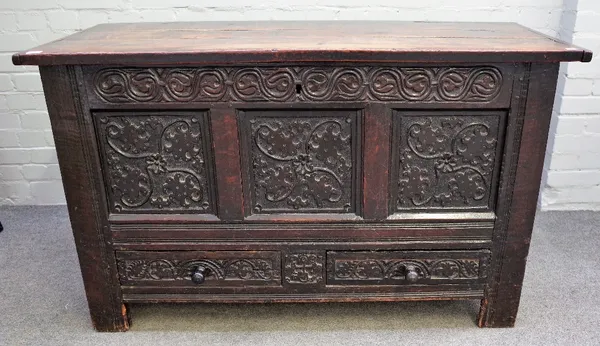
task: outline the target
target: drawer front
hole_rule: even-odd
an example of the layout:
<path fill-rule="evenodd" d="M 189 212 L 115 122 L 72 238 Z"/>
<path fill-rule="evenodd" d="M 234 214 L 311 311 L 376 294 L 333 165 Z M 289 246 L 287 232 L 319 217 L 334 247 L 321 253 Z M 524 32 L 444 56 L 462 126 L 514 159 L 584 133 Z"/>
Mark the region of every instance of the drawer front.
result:
<path fill-rule="evenodd" d="M 490 254 L 489 250 L 478 250 L 476 251 L 389 251 L 367 252 L 346 252 L 328 251 L 327 256 L 327 285 L 431 285 L 456 284 L 480 284 L 484 282 L 487 276 Z"/>
<path fill-rule="evenodd" d="M 281 286 L 281 260 L 279 251 L 155 251 L 116 251 L 116 257 L 121 285 L 134 286 L 160 286 L 171 287 L 175 286 L 200 287 Z"/>

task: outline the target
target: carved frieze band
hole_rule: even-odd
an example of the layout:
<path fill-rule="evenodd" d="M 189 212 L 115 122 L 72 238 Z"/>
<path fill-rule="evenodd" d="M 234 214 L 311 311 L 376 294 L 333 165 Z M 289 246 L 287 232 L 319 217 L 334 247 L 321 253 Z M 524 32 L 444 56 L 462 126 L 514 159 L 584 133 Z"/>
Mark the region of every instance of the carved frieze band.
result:
<path fill-rule="evenodd" d="M 244 258 L 240 259 L 204 259 L 190 260 L 142 259 L 118 260 L 118 269 L 122 281 L 191 281 L 192 273 L 198 266 L 202 266 L 208 269 L 207 281 L 219 280 L 232 281 L 276 281 L 280 280 L 280 272 L 278 263 L 273 258 Z"/>
<path fill-rule="evenodd" d="M 343 281 L 352 280 L 377 280 L 402 281 L 406 280 L 406 276 L 409 268 L 417 274 L 417 280 L 453 280 L 485 278 L 487 275 L 487 263 L 478 259 L 371 259 L 335 259 L 330 262 L 330 267 L 328 271 L 330 279 Z"/>
<path fill-rule="evenodd" d="M 299 67 L 265 68 L 110 68 L 97 70 L 92 81 L 95 94 L 104 101 L 110 103 L 214 102 L 236 101 L 243 102 L 266 101 L 288 102 L 299 101 L 312 102 L 335 101 L 364 101 L 368 100 L 408 102 L 490 102 L 499 95 L 503 82 L 503 77 L 499 69 L 489 66 L 472 67 Z"/>

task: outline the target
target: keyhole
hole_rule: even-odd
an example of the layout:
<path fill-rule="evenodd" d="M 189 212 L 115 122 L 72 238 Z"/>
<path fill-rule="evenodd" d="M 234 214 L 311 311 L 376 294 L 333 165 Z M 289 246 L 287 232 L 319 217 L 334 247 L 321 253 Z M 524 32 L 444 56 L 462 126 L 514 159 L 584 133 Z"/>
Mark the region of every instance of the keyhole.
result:
<path fill-rule="evenodd" d="M 301 94 L 302 90 L 302 85 L 300 84 L 296 84 L 296 92 L 298 95 Z"/>

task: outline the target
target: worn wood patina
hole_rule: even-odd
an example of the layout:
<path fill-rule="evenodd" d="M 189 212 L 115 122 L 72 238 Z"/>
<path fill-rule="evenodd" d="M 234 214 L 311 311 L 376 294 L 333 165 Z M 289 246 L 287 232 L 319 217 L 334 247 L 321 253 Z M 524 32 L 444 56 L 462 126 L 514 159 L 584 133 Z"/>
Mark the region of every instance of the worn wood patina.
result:
<path fill-rule="evenodd" d="M 97 331 L 128 330 L 127 304 L 152 302 L 342 302 L 453 299 L 481 299 L 479 323 L 483 327 L 511 327 L 515 322 L 536 206 L 559 61 L 590 61 L 592 53 L 511 23 L 333 22 L 232 22 L 105 24 L 13 56 L 14 64 L 39 64 L 92 320 Z"/>

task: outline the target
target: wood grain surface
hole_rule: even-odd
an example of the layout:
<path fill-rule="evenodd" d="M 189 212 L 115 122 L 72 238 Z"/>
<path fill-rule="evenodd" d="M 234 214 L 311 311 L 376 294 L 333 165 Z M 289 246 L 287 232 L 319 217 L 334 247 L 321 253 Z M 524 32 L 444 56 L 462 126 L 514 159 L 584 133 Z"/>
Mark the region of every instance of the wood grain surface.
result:
<path fill-rule="evenodd" d="M 219 64 L 318 61 L 374 62 L 381 61 L 409 62 L 416 61 L 447 62 L 584 61 L 591 61 L 591 52 L 536 32 L 515 23 L 458 23 L 371 21 L 303 21 L 298 22 L 273 21 L 269 22 L 203 22 L 102 24 L 65 38 L 13 55 L 14 64 L 47 65 L 72 64 L 123 64 L 135 62 L 142 65 L 171 63 L 175 61 L 179 64 Z"/>

